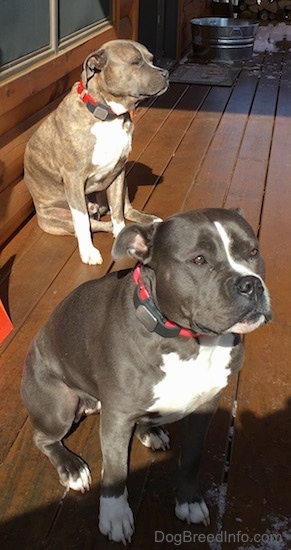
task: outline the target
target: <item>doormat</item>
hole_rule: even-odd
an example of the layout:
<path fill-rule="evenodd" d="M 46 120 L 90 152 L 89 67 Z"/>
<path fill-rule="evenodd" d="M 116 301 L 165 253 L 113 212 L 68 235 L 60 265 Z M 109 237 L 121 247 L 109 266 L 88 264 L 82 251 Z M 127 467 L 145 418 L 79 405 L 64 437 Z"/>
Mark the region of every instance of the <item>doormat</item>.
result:
<path fill-rule="evenodd" d="M 184 64 L 179 65 L 170 75 L 170 82 L 190 84 L 197 84 L 219 86 L 232 86 L 235 80 L 241 71 L 241 67 L 233 67 L 229 65 L 210 63 L 206 65 L 192 63 L 188 65 Z"/>

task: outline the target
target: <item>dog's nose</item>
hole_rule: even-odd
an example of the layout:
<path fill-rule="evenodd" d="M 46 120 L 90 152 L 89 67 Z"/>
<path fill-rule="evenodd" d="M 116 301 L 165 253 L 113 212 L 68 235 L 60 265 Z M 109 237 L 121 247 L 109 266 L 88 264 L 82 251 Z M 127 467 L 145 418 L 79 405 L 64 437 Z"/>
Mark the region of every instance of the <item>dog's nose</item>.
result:
<path fill-rule="evenodd" d="M 259 278 L 254 276 L 244 276 L 239 279 L 236 286 L 239 293 L 240 294 L 245 297 L 253 300 L 257 300 L 264 292 L 264 288 Z"/>
<path fill-rule="evenodd" d="M 165 69 L 161 69 L 162 75 L 164 78 L 168 78 L 169 76 L 169 71 Z"/>

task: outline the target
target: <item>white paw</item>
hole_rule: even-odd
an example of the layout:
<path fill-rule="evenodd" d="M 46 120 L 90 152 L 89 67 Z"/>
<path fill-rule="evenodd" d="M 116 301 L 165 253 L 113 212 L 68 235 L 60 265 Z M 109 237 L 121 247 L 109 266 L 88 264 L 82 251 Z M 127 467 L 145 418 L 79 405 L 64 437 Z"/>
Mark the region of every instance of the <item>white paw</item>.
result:
<path fill-rule="evenodd" d="M 210 520 L 209 511 L 203 499 L 201 502 L 190 503 L 186 503 L 180 504 L 176 503 L 175 512 L 176 515 L 179 519 L 187 521 L 188 524 L 195 523 L 195 524 L 202 523 L 206 526 L 210 525 Z"/>
<path fill-rule="evenodd" d="M 93 245 L 87 250 L 80 250 L 80 255 L 82 262 L 86 264 L 93 265 L 102 264 L 103 260 L 101 254 L 97 248 L 96 249 Z"/>
<path fill-rule="evenodd" d="M 169 434 L 166 429 L 160 428 L 154 428 L 149 432 L 142 438 L 139 438 L 143 445 L 147 447 L 152 449 L 153 451 L 158 450 L 165 450 L 163 451 L 169 450 L 170 446 L 170 439 Z"/>
<path fill-rule="evenodd" d="M 83 493 L 90 490 L 91 478 L 90 470 L 86 464 L 85 463 L 79 471 L 79 477 L 76 479 L 72 479 L 74 478 L 70 475 L 69 474 L 68 478 L 65 483 L 61 483 L 66 487 L 67 490 L 71 489 L 82 492 L 80 493 Z"/>
<path fill-rule="evenodd" d="M 116 238 L 121 231 L 125 226 L 125 225 L 124 221 L 120 222 L 115 222 L 112 218 L 112 226 L 113 224 L 112 232 L 114 237 Z"/>
<path fill-rule="evenodd" d="M 117 542 L 122 542 L 125 546 L 127 542 L 131 542 L 131 538 L 134 532 L 134 523 L 133 514 L 127 500 L 127 490 L 121 497 L 100 497 L 100 504 L 99 527 L 102 534 L 108 536 L 109 540 Z"/>

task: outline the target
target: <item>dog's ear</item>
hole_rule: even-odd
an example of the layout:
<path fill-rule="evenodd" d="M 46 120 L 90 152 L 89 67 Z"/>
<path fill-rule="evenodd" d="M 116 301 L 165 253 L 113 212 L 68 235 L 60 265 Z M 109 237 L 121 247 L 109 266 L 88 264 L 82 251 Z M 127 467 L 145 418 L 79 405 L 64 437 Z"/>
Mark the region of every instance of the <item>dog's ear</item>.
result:
<path fill-rule="evenodd" d="M 150 261 L 152 254 L 154 236 L 158 227 L 159 223 L 154 223 L 146 225 L 133 224 L 126 227 L 120 232 L 115 241 L 112 251 L 113 258 L 117 260 L 121 258 L 127 254 L 133 258 L 138 260 L 145 264 Z"/>
<path fill-rule="evenodd" d="M 94 52 L 89 55 L 85 60 L 83 66 L 83 81 L 87 82 L 93 77 L 96 72 L 100 72 L 106 64 L 107 60 L 107 56 L 104 48 Z"/>
<path fill-rule="evenodd" d="M 244 213 L 242 208 L 240 207 L 231 207 L 233 208 L 229 208 L 229 210 L 237 213 L 241 216 L 244 217 Z"/>

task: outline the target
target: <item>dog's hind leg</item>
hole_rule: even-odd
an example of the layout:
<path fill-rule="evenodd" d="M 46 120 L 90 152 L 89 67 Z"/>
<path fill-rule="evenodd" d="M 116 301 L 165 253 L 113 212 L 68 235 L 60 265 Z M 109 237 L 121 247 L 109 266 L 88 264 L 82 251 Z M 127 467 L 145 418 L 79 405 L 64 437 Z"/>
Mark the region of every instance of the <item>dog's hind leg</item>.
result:
<path fill-rule="evenodd" d="M 145 424 L 145 425 L 139 423 L 136 427 L 135 432 L 136 437 L 140 440 L 143 445 L 154 450 L 168 450 L 170 447 L 170 439 L 168 431 L 164 428 L 160 426 L 152 426 Z"/>
<path fill-rule="evenodd" d="M 34 441 L 37 447 L 47 456 L 58 472 L 60 482 L 67 490 L 72 489 L 83 493 L 90 489 L 91 477 L 89 468 L 85 461 L 78 456 L 67 449 L 63 444 L 61 440 L 62 438 L 56 441 L 48 434 L 39 430 L 35 430 L 34 437 Z"/>
<path fill-rule="evenodd" d="M 125 185 L 124 210 L 124 216 L 126 220 L 138 223 L 145 224 L 154 223 L 158 223 L 162 221 L 162 219 L 156 216 L 142 212 L 133 208 L 129 199 L 128 189 L 126 183 Z"/>
<path fill-rule="evenodd" d="M 101 217 L 107 214 L 109 209 L 106 193 L 106 190 L 103 191 L 92 193 L 86 196 L 87 207 L 90 218 L 92 218 L 99 221 Z"/>
<path fill-rule="evenodd" d="M 40 211 L 37 212 L 37 216 L 38 224 L 44 232 L 56 235 L 75 235 L 75 229 L 72 216 L 70 209 L 51 206 L 47 208 L 45 213 Z M 90 217 L 91 232 L 112 232 L 112 221 L 100 221 Z"/>
<path fill-rule="evenodd" d="M 49 459 L 58 472 L 60 482 L 64 487 L 84 492 L 90 488 L 91 478 L 89 469 L 86 463 L 78 456 L 65 447 L 62 440 L 71 428 L 79 412 L 80 402 L 78 395 L 61 381 L 52 376 L 44 370 L 41 362 L 36 365 L 31 363 L 26 366 L 22 384 L 22 398 L 29 412 L 31 423 L 34 429 L 34 441 L 36 445 Z"/>

